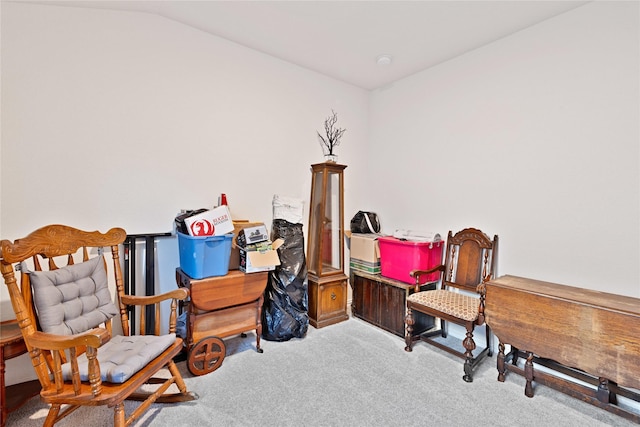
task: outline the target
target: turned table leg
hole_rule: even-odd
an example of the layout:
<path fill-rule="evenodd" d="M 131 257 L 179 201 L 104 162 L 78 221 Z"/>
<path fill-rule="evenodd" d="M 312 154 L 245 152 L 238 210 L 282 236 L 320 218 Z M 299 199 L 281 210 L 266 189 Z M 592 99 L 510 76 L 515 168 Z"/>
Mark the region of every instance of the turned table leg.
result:
<path fill-rule="evenodd" d="M 410 352 L 412 351 L 413 337 L 413 327 L 415 320 L 411 309 L 407 309 L 407 313 L 405 319 L 406 330 L 405 335 L 405 351 Z"/>
<path fill-rule="evenodd" d="M 498 381 L 500 382 L 504 382 L 505 380 L 505 374 L 506 370 L 505 363 L 505 346 L 500 340 L 499 345 L 499 350 L 497 358 Z"/>
<path fill-rule="evenodd" d="M 261 321 L 262 319 L 262 309 L 265 296 L 261 295 L 257 302 L 257 306 L 256 329 L 256 347 L 258 353 L 263 353 L 263 349 L 261 347 L 260 342 L 260 338 L 262 334 L 262 329 L 263 329 Z"/>
<path fill-rule="evenodd" d="M 525 363 L 524 369 L 526 381 L 525 390 L 525 395 L 528 397 L 533 397 L 533 390 L 532 383 L 534 378 L 533 359 L 533 353 L 529 353 L 527 359 Z"/>

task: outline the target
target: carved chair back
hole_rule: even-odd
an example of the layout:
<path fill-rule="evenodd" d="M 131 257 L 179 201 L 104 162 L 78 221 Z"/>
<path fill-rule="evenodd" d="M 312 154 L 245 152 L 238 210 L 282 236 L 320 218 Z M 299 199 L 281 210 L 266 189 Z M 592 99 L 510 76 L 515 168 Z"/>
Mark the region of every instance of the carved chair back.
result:
<path fill-rule="evenodd" d="M 442 284 L 442 289 L 451 288 L 457 288 L 469 292 L 476 293 L 478 285 L 489 279 L 496 270 L 496 259 L 493 255 L 497 245 L 497 236 L 493 241 L 482 231 L 472 228 L 467 228 L 453 235 L 450 230 L 448 234 L 445 257 L 445 269 Z"/>

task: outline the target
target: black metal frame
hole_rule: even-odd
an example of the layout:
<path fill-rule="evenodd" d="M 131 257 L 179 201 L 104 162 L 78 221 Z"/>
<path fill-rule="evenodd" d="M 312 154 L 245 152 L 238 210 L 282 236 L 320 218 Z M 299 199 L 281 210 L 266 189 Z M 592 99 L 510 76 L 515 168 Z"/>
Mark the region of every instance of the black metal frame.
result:
<path fill-rule="evenodd" d="M 136 295 L 136 244 L 138 240 L 144 239 L 145 243 L 145 295 L 155 295 L 155 238 L 168 237 L 173 235 L 169 232 L 164 233 L 136 234 L 128 234 L 124 243 L 124 281 L 125 295 Z M 145 334 L 153 334 L 155 327 L 155 318 L 152 306 L 146 306 L 146 320 Z M 135 313 L 133 313 L 134 307 L 129 307 L 129 317 L 131 325 L 131 331 L 135 334 Z"/>

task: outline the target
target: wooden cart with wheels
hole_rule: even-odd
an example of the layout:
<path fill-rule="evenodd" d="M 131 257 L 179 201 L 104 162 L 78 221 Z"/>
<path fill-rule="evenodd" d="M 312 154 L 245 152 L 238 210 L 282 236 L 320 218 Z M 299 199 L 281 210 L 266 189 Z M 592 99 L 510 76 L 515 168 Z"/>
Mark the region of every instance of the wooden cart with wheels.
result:
<path fill-rule="evenodd" d="M 179 268 L 176 271 L 176 281 L 179 287 L 187 288 L 191 295 L 186 306 L 187 314 L 187 329 L 186 348 L 188 353 L 187 366 L 192 375 L 203 375 L 215 371 L 223 362 L 226 352 L 226 348 L 223 338 L 241 334 L 245 336 L 246 331 L 256 330 L 256 350 L 261 354 L 260 339 L 262 333 L 261 312 L 269 272 L 262 272 L 247 274 L 237 270 L 230 271 L 227 275 L 196 280 L 191 278 Z"/>

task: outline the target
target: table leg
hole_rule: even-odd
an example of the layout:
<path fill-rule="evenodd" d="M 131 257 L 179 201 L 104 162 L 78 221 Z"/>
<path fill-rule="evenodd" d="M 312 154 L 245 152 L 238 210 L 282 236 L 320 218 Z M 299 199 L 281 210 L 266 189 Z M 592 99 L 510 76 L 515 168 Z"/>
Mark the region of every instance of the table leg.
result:
<path fill-rule="evenodd" d="M 529 353 L 525 365 L 524 369 L 526 381 L 525 390 L 525 395 L 528 397 L 533 397 L 533 390 L 532 383 L 534 378 L 533 359 L 533 353 Z"/>
<path fill-rule="evenodd" d="M 498 381 L 500 382 L 504 382 L 505 380 L 505 374 L 506 370 L 505 365 L 505 346 L 500 340 L 499 345 L 499 350 L 497 358 L 497 359 Z"/>

